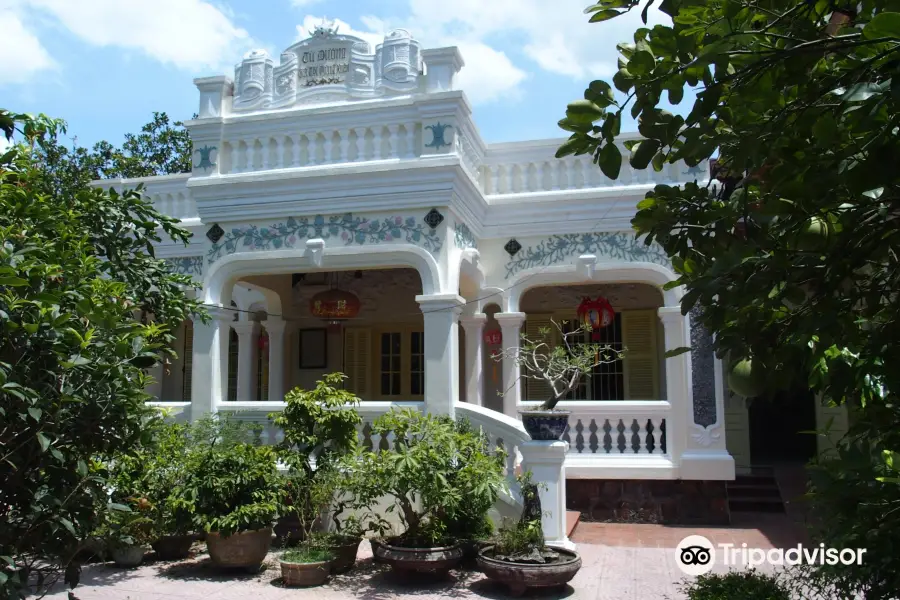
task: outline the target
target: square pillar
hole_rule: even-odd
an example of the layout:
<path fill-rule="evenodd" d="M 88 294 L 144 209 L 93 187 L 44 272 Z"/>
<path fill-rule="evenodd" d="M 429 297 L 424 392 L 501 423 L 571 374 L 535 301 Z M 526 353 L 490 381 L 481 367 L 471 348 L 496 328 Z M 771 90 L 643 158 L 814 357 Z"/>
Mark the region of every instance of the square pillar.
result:
<path fill-rule="evenodd" d="M 465 333 L 465 370 L 466 396 L 467 402 L 481 406 L 483 405 L 483 345 L 482 336 L 485 324 L 487 320 L 487 315 L 480 313 L 459 318 Z"/>
<path fill-rule="evenodd" d="M 425 404 L 424 408 L 427 413 L 455 416 L 455 403 L 459 401 L 459 345 L 458 322 L 465 300 L 457 294 L 438 294 L 434 295 L 418 295 L 415 299 L 419 304 L 424 316 Z"/>
<path fill-rule="evenodd" d="M 679 465 L 688 440 L 688 430 L 693 422 L 693 399 L 691 379 L 691 352 L 685 352 L 677 356 L 666 358 L 666 382 L 667 398 L 672 407 L 666 429 L 667 453 L 675 464 Z M 658 309 L 658 314 L 663 324 L 665 341 L 665 351 L 691 346 L 689 331 L 689 316 L 681 314 L 681 306 L 667 306 Z"/>
<path fill-rule="evenodd" d="M 259 323 L 255 321 L 239 321 L 232 323 L 232 327 L 238 336 L 237 394 L 237 401 L 253 401 L 257 399 L 254 373 L 256 350 L 258 343 L 260 328 Z"/>
<path fill-rule="evenodd" d="M 231 310 L 219 307 L 211 307 L 206 309 L 210 320 L 205 324 L 198 318 L 194 318 L 194 327 L 192 375 L 191 419 L 195 420 L 211 412 L 217 412 L 218 405 L 224 401 L 227 388 L 228 360 L 228 338 L 234 314 Z"/>
<path fill-rule="evenodd" d="M 502 366 L 503 414 L 514 418 L 518 417 L 517 411 L 521 400 L 521 381 L 519 364 L 510 354 L 514 355 L 520 344 L 521 327 L 526 318 L 526 314 L 521 312 L 510 312 L 508 313 L 496 313 L 494 317 L 500 325 L 502 337 L 502 347 L 506 354 L 503 359 Z"/>
<path fill-rule="evenodd" d="M 150 401 L 160 401 L 171 400 L 171 398 L 165 398 L 163 394 L 163 383 L 165 367 L 164 362 L 169 357 L 163 357 L 161 361 L 153 367 L 147 370 L 147 375 L 154 380 L 145 387 L 144 392 L 153 397 Z"/>
<path fill-rule="evenodd" d="M 567 538 L 566 523 L 566 485 L 565 460 L 570 445 L 564 441 L 528 441 L 520 443 L 518 447 L 523 457 L 522 464 L 523 471 L 531 471 L 533 482 L 538 485 L 538 491 L 543 513 L 542 526 L 546 544 L 551 546 L 574 549 L 576 545 Z"/>
<path fill-rule="evenodd" d="M 284 402 L 285 394 L 284 384 L 285 342 L 285 334 L 287 322 L 280 318 L 271 318 L 262 322 L 268 335 L 269 345 L 268 401 Z"/>

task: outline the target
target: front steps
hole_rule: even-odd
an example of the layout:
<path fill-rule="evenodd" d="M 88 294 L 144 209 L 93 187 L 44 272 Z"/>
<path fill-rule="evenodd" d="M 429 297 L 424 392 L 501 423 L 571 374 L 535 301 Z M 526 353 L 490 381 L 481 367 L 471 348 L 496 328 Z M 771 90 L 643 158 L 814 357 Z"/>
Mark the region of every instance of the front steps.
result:
<path fill-rule="evenodd" d="M 566 513 L 566 533 L 567 537 L 571 539 L 571 537 L 579 522 L 581 517 L 581 513 L 577 511 L 567 510 Z"/>
<path fill-rule="evenodd" d="M 727 482 L 727 489 L 729 509 L 732 512 L 748 512 L 785 513 L 785 507 L 779 488 L 773 473 L 768 470 L 754 470 L 751 474 L 737 475 L 735 480 Z"/>

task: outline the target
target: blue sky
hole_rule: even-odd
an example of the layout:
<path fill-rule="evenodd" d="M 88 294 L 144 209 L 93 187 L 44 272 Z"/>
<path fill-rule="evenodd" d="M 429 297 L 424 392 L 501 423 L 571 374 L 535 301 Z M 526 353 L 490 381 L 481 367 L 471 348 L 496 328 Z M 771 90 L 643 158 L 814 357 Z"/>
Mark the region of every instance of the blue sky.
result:
<path fill-rule="evenodd" d="M 641 26 L 637 13 L 602 24 L 588 24 L 583 10 L 588 0 L 247 0 L 0 0 L 0 107 L 64 118 L 82 146 L 104 139 L 119 145 L 125 132 L 137 132 L 156 109 L 182 120 L 197 111 L 198 93 L 192 83 L 193 77 L 233 72 L 233 65 L 250 49 L 265 48 L 275 57 L 325 16 L 338 21 L 341 31 L 377 41 L 390 29 L 404 26 L 426 47 L 458 45 L 466 62 L 459 81 L 474 106 L 474 118 L 487 142 L 496 142 L 566 136 L 556 125 L 568 102 L 581 97 L 585 86 L 594 78 L 610 79 L 616 68 L 616 42 L 630 41 L 635 28 Z M 627 122 L 622 130 L 635 130 L 634 122 Z M 653 13 L 651 19 L 661 23 L 662 14 Z"/>

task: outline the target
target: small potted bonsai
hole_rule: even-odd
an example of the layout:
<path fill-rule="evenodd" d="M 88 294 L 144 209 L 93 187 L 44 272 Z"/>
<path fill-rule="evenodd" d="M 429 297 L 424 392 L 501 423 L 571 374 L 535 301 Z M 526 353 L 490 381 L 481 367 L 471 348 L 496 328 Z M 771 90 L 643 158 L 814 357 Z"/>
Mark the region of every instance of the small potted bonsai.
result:
<path fill-rule="evenodd" d="M 375 421 L 372 430 L 381 435 L 392 433 L 396 438 L 392 449 L 363 452 L 359 458 L 360 481 L 375 483 L 369 488 L 352 490 L 361 501 L 368 502 L 367 494 L 393 497 L 397 502 L 386 510 L 398 512 L 405 530 L 401 535 L 386 539 L 373 541 L 373 552 L 376 560 L 390 565 L 397 573 L 428 572 L 443 576 L 463 558 L 463 546 L 453 537 L 452 526 L 457 522 L 466 504 L 481 506 L 486 514 L 506 484 L 503 472 L 503 457 L 490 452 L 481 434 L 462 429 L 449 417 L 424 414 L 408 409 L 401 411 L 391 411 Z"/>
<path fill-rule="evenodd" d="M 323 477 L 321 472 L 318 477 L 303 481 L 304 474 L 292 473 L 292 480 L 296 484 L 292 489 L 305 491 L 302 501 L 294 501 L 290 506 L 290 511 L 296 518 L 301 528 L 302 544 L 294 548 L 290 548 L 281 555 L 280 562 L 283 583 L 287 586 L 314 586 L 323 584 L 330 574 L 331 562 L 335 555 L 324 546 L 322 539 L 314 534 L 313 529 L 320 517 L 323 509 L 331 503 L 335 492 L 336 477 Z"/>
<path fill-rule="evenodd" d="M 570 411 L 556 409 L 557 403 L 578 387 L 582 377 L 590 375 L 595 367 L 620 360 L 624 353 L 607 344 L 585 343 L 576 343 L 576 339 L 583 337 L 584 327 L 565 332 L 564 325 L 550 319 L 559 336 L 549 328 L 541 328 L 539 332 L 541 339 L 532 339 L 523 333 L 519 347 L 501 350 L 493 355 L 494 360 L 512 360 L 520 366 L 521 377 L 543 382 L 551 389 L 548 397 L 539 407 L 519 410 L 526 431 L 533 440 L 560 440 L 567 430 Z M 552 335 L 558 337 L 562 344 L 550 344 L 547 340 Z"/>
<path fill-rule="evenodd" d="M 99 535 L 105 542 L 114 563 L 120 567 L 130 568 L 138 566 L 142 563 L 147 547 L 148 542 L 153 538 L 153 522 L 145 513 L 150 503 L 144 498 L 130 498 L 129 505 L 111 504 L 104 523 L 100 528 Z"/>
<path fill-rule="evenodd" d="M 524 504 L 523 513 L 518 521 L 511 523 L 507 522 L 501 527 L 492 544 L 480 550 L 477 560 L 478 567 L 489 579 L 506 584 L 512 596 L 520 596 L 530 588 L 564 587 L 581 568 L 581 558 L 575 551 L 551 548 L 545 545 L 541 521 L 542 514 L 537 486 L 532 483 L 530 472 L 519 476 Z"/>
<path fill-rule="evenodd" d="M 185 482 L 174 490 L 173 509 L 187 511 L 193 515 L 195 526 L 206 531 L 207 548 L 213 564 L 220 567 L 243 568 L 251 572 L 257 572 L 272 543 L 272 526 L 281 511 L 282 489 L 273 448 L 242 440 L 252 439 L 252 433 L 241 424 L 216 419 L 214 430 L 219 430 L 206 437 L 208 444 L 189 452 Z"/>

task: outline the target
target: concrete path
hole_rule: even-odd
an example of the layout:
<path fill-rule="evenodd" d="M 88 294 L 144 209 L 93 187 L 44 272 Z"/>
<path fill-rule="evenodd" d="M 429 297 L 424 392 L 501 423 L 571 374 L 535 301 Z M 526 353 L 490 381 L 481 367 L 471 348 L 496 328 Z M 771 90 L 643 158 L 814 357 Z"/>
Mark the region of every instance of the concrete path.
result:
<path fill-rule="evenodd" d="M 107 563 L 84 567 L 81 584 L 72 592 L 77 600 L 244 600 L 345 600 L 349 599 L 378 600 L 405 598 L 413 600 L 485 598 L 492 599 L 507 598 L 506 589 L 488 581 L 477 571 L 456 570 L 447 580 L 425 579 L 413 582 L 397 579 L 387 567 L 372 563 L 370 546 L 365 541 L 361 546 L 356 569 L 347 574 L 333 577 L 325 586 L 305 589 L 286 588 L 281 585 L 277 553 L 271 553 L 264 570 L 260 574 L 223 573 L 212 568 L 205 553 L 179 563 L 148 562 L 137 569 L 119 569 Z M 695 533 L 708 536 L 715 544 L 722 540 L 759 547 L 786 547 L 793 541 L 784 537 L 784 529 L 770 521 L 757 528 L 747 524 L 741 527 L 709 529 L 673 528 L 657 525 L 636 525 L 580 523 L 574 535 L 584 566 L 564 592 L 532 593 L 528 597 L 598 600 L 679 600 L 685 597 L 679 589 L 686 579 L 677 566 L 675 547 L 684 536 Z M 72 600 L 63 589 L 46 597 L 52 600 Z M 714 572 L 725 572 L 728 568 L 717 564 Z M 779 533 L 778 539 L 766 535 L 768 531 Z"/>

